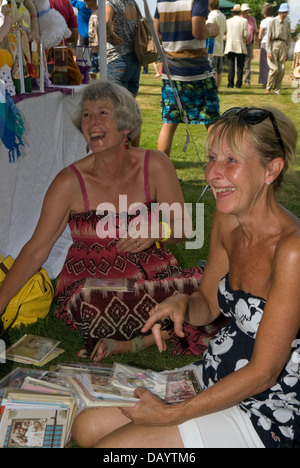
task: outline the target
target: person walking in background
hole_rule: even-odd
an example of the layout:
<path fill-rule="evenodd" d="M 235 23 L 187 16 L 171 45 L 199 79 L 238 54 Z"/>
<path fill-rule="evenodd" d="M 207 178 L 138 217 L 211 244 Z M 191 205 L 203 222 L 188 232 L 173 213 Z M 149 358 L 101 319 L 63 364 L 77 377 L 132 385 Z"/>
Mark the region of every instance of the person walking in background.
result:
<path fill-rule="evenodd" d="M 50 7 L 58 11 L 65 19 L 66 23 L 72 34 L 67 40 L 67 42 L 76 45 L 78 40 L 78 26 L 77 19 L 71 4 L 69 0 L 50 0 Z"/>
<path fill-rule="evenodd" d="M 292 67 L 291 71 L 291 75 L 290 75 L 293 81 L 299 79 L 300 60 L 300 33 L 297 38 L 297 42 L 296 42 L 294 50 Z M 297 88 L 297 83 L 296 86 Z"/>
<path fill-rule="evenodd" d="M 106 0 L 106 17 L 107 39 L 107 72 L 109 81 L 117 83 L 123 86 L 136 98 L 139 89 L 140 75 L 141 67 L 134 53 L 134 41 L 137 23 L 137 8 L 134 0 Z M 131 143 L 132 146 L 138 147 L 140 142 L 140 134 Z"/>
<path fill-rule="evenodd" d="M 244 66 L 247 53 L 246 40 L 248 36 L 248 23 L 246 19 L 241 17 L 241 8 L 240 4 L 236 4 L 232 10 L 231 10 L 233 17 L 227 20 L 227 32 L 225 49 L 224 53 L 227 55 L 228 65 L 228 88 L 234 88 L 235 69 L 237 63 L 237 75 L 236 88 L 242 88 Z"/>
<path fill-rule="evenodd" d="M 82 0 L 71 0 L 71 5 L 78 10 L 77 20 L 78 24 L 78 32 L 79 34 L 78 45 L 87 46 L 89 45 L 89 35 L 88 30 L 89 20 L 92 13 L 92 10 L 89 8 L 87 8 L 85 2 Z"/>
<path fill-rule="evenodd" d="M 287 18 L 289 11 L 289 7 L 288 3 L 284 3 L 279 6 L 278 15 L 270 23 L 268 31 L 266 46 L 268 57 L 269 72 L 268 76 L 268 80 L 266 88 L 266 93 L 271 93 L 272 90 L 274 94 L 280 94 L 282 85 L 283 78 L 285 73 L 285 64 L 288 57 L 288 53 L 291 41 L 291 26 L 290 22 Z"/>
<path fill-rule="evenodd" d="M 91 53 L 92 67 L 90 71 L 92 77 L 97 79 L 97 74 L 99 71 L 99 45 L 98 22 L 98 7 L 97 0 L 85 0 L 86 7 L 92 11 L 91 15 L 90 15 L 88 27 L 89 45 L 91 48 Z"/>
<path fill-rule="evenodd" d="M 191 124 L 203 124 L 207 126 L 219 119 L 219 102 L 216 85 L 206 48 L 206 39 L 216 36 L 219 31 L 217 24 L 207 24 L 208 10 L 208 0 L 196 0 L 192 2 L 176 0 L 158 0 L 154 20 L 154 25 L 165 51 L 170 72 L 171 84 L 165 69 L 163 69 L 161 99 L 163 125 L 158 140 L 158 149 L 170 156 L 173 138 L 179 123 L 187 122 Z M 180 110 L 176 97 L 180 99 L 183 110 Z"/>
<path fill-rule="evenodd" d="M 273 18 L 273 8 L 270 4 L 266 4 L 262 9 L 262 13 L 265 18 L 261 21 L 258 38 L 260 45 L 260 53 L 259 74 L 259 78 L 258 83 L 262 85 L 263 88 L 266 88 L 267 83 L 268 79 L 269 69 L 267 57 L 266 45 L 268 29 L 270 23 Z"/>
<path fill-rule="evenodd" d="M 137 12 L 134 0 L 106 0 L 107 48 L 108 74 L 109 79 L 120 84 L 130 91 L 135 98 L 138 94 L 140 74 L 140 66 L 133 51 L 135 34 L 137 22 Z"/>
<path fill-rule="evenodd" d="M 218 25 L 219 29 L 219 34 L 215 37 L 213 53 L 211 59 L 213 72 L 217 85 L 218 91 L 220 86 L 222 78 L 223 67 L 224 57 L 224 36 L 227 31 L 227 27 L 226 18 L 224 14 L 219 10 L 219 0 L 209 0 L 209 8 L 210 12 L 208 16 L 207 23 L 214 23 Z"/>
<path fill-rule="evenodd" d="M 247 54 L 245 59 L 244 72 L 244 82 L 246 86 L 250 86 L 251 72 L 251 63 L 253 56 L 253 46 L 256 40 L 257 35 L 258 31 L 257 24 L 255 17 L 250 16 L 250 8 L 248 4 L 242 4 L 241 9 L 241 14 L 242 18 L 246 19 L 248 23 L 248 36 L 246 40 Z"/>

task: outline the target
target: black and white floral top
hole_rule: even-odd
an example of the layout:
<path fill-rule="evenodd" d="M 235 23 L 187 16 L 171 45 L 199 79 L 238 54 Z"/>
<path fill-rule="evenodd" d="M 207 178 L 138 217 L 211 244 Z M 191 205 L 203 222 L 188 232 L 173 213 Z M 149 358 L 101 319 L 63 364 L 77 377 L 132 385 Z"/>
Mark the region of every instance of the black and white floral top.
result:
<path fill-rule="evenodd" d="M 263 314 L 266 301 L 262 298 L 253 296 L 240 290 L 232 290 L 229 283 L 227 274 L 220 282 L 218 295 L 221 312 L 230 319 L 229 324 L 222 329 L 210 342 L 209 347 L 204 356 L 203 377 L 205 389 L 209 387 L 229 374 L 243 367 L 250 361 L 252 354 L 257 331 Z M 263 443 L 267 447 L 276 447 L 280 444 L 296 440 L 300 441 L 300 329 L 296 338 L 293 342 L 290 357 L 279 377 L 276 384 L 271 388 L 244 401 L 240 405 L 241 409 L 246 412 Z"/>

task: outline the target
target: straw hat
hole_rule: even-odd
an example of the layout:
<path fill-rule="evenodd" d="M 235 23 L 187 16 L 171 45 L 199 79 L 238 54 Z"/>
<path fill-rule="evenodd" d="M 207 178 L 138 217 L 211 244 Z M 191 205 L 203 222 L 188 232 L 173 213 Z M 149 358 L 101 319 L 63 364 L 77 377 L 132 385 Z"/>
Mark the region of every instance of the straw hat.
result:
<path fill-rule="evenodd" d="M 300 65 L 298 66 L 294 69 L 293 74 L 296 79 L 299 79 L 300 77 Z"/>
<path fill-rule="evenodd" d="M 241 11 L 241 7 L 240 4 L 235 4 L 237 5 L 234 5 L 233 9 L 230 10 L 233 12 L 238 12 L 236 11 L 240 12 Z"/>

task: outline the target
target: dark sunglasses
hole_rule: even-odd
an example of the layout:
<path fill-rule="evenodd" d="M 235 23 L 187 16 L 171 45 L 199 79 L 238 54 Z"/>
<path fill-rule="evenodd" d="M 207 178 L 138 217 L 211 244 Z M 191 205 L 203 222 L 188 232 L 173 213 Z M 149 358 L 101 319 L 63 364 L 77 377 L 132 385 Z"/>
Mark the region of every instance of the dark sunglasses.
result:
<path fill-rule="evenodd" d="M 262 122 L 269 117 L 271 121 L 280 146 L 282 150 L 283 154 L 283 158 L 285 158 L 285 150 L 283 141 L 275 118 L 272 112 L 264 109 L 257 108 L 237 107 L 229 109 L 223 113 L 220 119 L 222 119 L 226 117 L 237 116 L 248 125 L 254 125 L 258 124 Z"/>

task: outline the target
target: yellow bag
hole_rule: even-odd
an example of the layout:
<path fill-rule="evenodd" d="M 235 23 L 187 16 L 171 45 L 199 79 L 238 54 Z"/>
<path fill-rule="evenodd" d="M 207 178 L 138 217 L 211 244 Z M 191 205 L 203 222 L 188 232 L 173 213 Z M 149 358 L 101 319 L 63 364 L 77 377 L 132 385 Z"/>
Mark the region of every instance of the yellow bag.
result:
<path fill-rule="evenodd" d="M 0 335 L 4 333 L 10 326 L 14 327 L 23 324 L 30 324 L 36 322 L 38 318 L 45 318 L 49 312 L 54 296 L 54 291 L 52 283 L 45 269 L 41 268 L 20 290 L 9 303 L 0 319 Z M 0 255 L 0 286 L 14 262 L 14 259 L 10 256 L 5 258 Z"/>

